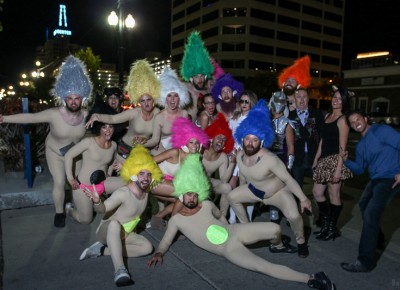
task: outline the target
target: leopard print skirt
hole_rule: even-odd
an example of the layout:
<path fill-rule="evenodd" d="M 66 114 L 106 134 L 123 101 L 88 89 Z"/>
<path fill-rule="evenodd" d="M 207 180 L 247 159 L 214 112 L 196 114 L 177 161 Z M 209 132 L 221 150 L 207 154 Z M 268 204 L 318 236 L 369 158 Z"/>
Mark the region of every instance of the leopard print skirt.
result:
<path fill-rule="evenodd" d="M 334 154 L 336 155 L 332 155 L 322 158 L 319 159 L 316 168 L 314 169 L 313 176 L 313 181 L 316 183 L 321 184 L 325 184 L 329 182 L 335 171 L 337 167 L 339 156 L 338 154 Z M 352 172 L 345 166 L 343 164 L 341 174 L 342 172 L 341 179 L 342 181 L 345 180 L 352 178 L 353 176 Z"/>

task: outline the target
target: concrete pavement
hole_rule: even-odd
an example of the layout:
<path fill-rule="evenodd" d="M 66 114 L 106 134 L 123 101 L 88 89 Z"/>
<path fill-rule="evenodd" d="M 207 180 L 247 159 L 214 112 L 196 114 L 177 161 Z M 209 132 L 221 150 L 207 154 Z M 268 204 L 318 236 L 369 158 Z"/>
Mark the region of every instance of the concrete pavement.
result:
<path fill-rule="evenodd" d="M 54 207 L 43 202 L 40 206 L 34 203 L 29 206 L 21 208 L 1 209 L 1 239 L 2 255 L 0 263 L 1 285 L 5 289 L 113 289 L 113 267 L 110 257 L 102 257 L 79 262 L 80 253 L 95 241 L 95 231 L 101 217 L 97 216 L 92 225 L 80 225 L 67 218 L 66 227 L 60 229 L 53 226 Z M 361 217 L 356 203 L 362 190 L 355 187 L 344 186 L 343 191 L 344 209 L 339 221 L 343 235 L 334 241 L 321 242 L 316 240 L 312 234 L 309 239 L 310 256 L 303 260 L 295 254 L 271 254 L 268 249 L 268 242 L 261 242 L 250 246 L 251 251 L 271 262 L 282 264 L 306 273 L 325 271 L 335 283 L 338 289 L 361 289 L 365 290 L 390 289 L 400 289 L 400 232 L 399 228 L 400 212 L 400 196 L 396 198 L 385 212 L 382 221 L 383 229 L 389 242 L 385 250 L 380 252 L 380 257 L 377 268 L 369 273 L 354 274 L 343 271 L 339 264 L 344 261 L 351 261 L 356 258 L 361 226 Z M 149 269 L 145 264 L 150 257 L 132 258 L 127 259 L 127 266 L 135 282 L 133 286 L 126 287 L 126 289 L 177 289 L 308 289 L 307 285 L 279 280 L 237 267 L 223 258 L 202 250 L 186 239 L 176 241 L 165 256 L 164 265 Z M 51 194 L 51 179 L 47 171 L 36 177 L 32 191 L 26 190 L 26 183 L 21 176 L 13 178 L 12 186 L 7 178 L 0 180 L 0 204 L 5 204 L 3 199 L 12 199 L 12 189 L 17 200 L 18 194 L 35 191 L 44 194 Z M 162 233 L 150 228 L 142 232 L 156 247 L 162 237 Z M 282 231 L 293 239 L 291 230 L 282 222 Z M 267 213 L 257 216 L 256 221 L 267 221 Z M 305 185 L 305 193 L 311 194 L 311 182 Z M 35 201 L 34 193 L 30 193 L 26 199 Z M 307 216 L 304 224 L 314 226 Z"/>

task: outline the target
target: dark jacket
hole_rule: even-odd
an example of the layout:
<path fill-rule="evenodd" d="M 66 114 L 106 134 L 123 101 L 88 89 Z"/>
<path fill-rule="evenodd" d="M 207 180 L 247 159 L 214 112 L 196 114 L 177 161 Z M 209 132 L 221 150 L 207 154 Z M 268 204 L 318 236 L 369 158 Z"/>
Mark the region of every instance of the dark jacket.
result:
<path fill-rule="evenodd" d="M 294 143 L 295 151 L 295 157 L 294 166 L 300 166 L 304 162 L 305 150 L 305 142 L 307 142 L 307 148 L 309 163 L 312 164 L 316 153 L 317 152 L 320 139 L 320 128 L 324 121 L 324 118 L 321 110 L 315 109 L 309 106 L 308 111 L 309 115 L 305 126 L 302 125 L 301 120 L 297 114 L 297 110 L 290 111 L 289 115 L 289 119 L 292 120 L 295 127 L 295 145 Z"/>

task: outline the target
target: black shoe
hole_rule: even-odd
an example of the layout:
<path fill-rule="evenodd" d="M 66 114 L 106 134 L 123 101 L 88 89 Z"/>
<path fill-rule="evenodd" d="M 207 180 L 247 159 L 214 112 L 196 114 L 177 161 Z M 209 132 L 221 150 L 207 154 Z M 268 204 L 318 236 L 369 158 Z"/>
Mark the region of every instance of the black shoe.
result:
<path fill-rule="evenodd" d="M 364 266 L 362 265 L 360 261 L 356 260 L 355 262 L 349 263 L 341 263 L 341 267 L 345 270 L 351 272 L 367 272 L 371 271 L 369 270 Z"/>
<path fill-rule="evenodd" d="M 325 232 L 323 233 L 325 234 L 318 235 L 315 237 L 319 240 L 327 241 L 332 239 L 333 240 L 334 240 L 341 235 L 340 231 L 337 229 L 333 222 L 329 222 Z"/>
<path fill-rule="evenodd" d="M 280 248 L 279 248 L 276 246 L 271 244 L 269 247 L 270 252 L 273 253 L 296 253 L 298 249 L 296 249 L 298 248 L 289 244 L 290 239 L 285 239 L 287 238 L 282 237 L 282 242 L 283 246 Z"/>
<path fill-rule="evenodd" d="M 66 215 L 63 213 L 56 213 L 54 219 L 54 226 L 57 227 L 65 227 L 65 221 Z"/>
<path fill-rule="evenodd" d="M 297 245 L 298 255 L 300 258 L 304 258 L 308 257 L 309 253 L 308 246 L 306 242 L 302 244 L 299 244 Z"/>
<path fill-rule="evenodd" d="M 324 272 L 319 272 L 311 275 L 311 279 L 308 281 L 307 285 L 311 288 L 323 290 L 334 290 L 335 288 L 334 284 Z"/>

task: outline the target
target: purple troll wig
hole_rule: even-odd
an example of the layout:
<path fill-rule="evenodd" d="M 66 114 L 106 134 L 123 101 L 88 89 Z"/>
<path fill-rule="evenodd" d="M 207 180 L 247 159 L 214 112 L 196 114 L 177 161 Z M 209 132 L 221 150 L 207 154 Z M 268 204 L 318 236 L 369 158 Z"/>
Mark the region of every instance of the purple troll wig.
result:
<path fill-rule="evenodd" d="M 203 147 L 208 147 L 209 139 L 208 135 L 200 128 L 198 127 L 192 122 L 187 118 L 179 117 L 173 122 L 171 130 L 172 132 L 171 142 L 174 148 L 180 148 L 186 145 L 189 140 L 193 138 L 197 139 Z"/>
<path fill-rule="evenodd" d="M 272 127 L 270 115 L 267 103 L 264 99 L 261 99 L 249 112 L 247 116 L 240 124 L 236 130 L 234 134 L 235 139 L 238 144 L 242 144 L 242 140 L 248 135 L 253 135 L 257 136 L 262 143 L 262 147 L 266 148 L 270 147 L 275 137 L 274 131 Z"/>
<path fill-rule="evenodd" d="M 211 90 L 211 93 L 216 103 L 219 103 L 221 100 L 221 92 L 222 88 L 226 86 L 231 88 L 233 92 L 233 96 L 236 100 L 237 101 L 240 95 L 243 91 L 244 87 L 242 83 L 234 79 L 232 75 L 228 73 L 222 76 L 218 79 L 214 85 Z"/>

